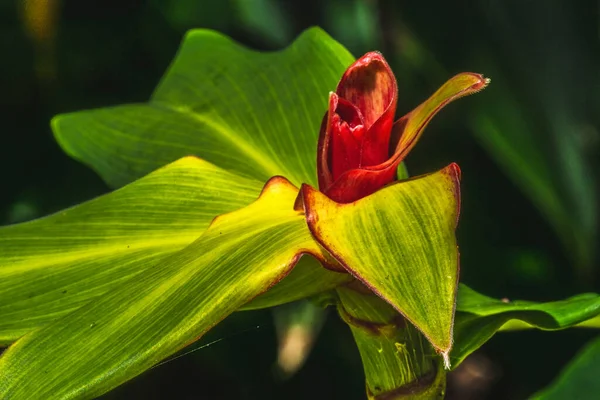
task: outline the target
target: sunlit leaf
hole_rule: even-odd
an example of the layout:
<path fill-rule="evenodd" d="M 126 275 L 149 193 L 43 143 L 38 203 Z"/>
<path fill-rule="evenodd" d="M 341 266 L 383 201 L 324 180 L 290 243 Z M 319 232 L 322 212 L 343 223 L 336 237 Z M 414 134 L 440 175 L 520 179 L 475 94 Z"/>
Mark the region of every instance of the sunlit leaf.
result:
<path fill-rule="evenodd" d="M 186 36 L 175 60 L 158 86 L 148 103 L 133 104 L 60 115 L 53 120 L 52 124 L 57 140 L 67 153 L 91 166 L 112 186 L 121 186 L 157 168 L 183 156 L 196 155 L 225 169 L 264 181 L 275 175 L 283 175 L 295 184 L 316 183 L 315 154 L 321 119 L 326 109 L 327 93 L 335 88 L 342 74 L 353 58 L 344 48 L 320 29 L 314 28 L 306 31 L 289 47 L 279 52 L 261 53 L 244 48 L 224 35 L 208 30 L 192 30 Z"/>
<path fill-rule="evenodd" d="M 453 164 L 439 172 L 396 183 L 353 203 L 339 204 L 307 186 L 302 188 L 309 227 L 317 239 L 344 267 L 401 313 L 419 329 L 441 353 L 447 354 L 452 345 L 452 331 L 458 274 L 458 253 L 454 234 L 458 213 L 458 168 Z"/>
<path fill-rule="evenodd" d="M 478 293 L 464 285 L 460 285 L 455 326 L 455 344 L 450 356 L 454 367 L 493 336 L 503 325 L 512 320 L 519 320 L 533 327 L 544 330 L 558 330 L 580 325 L 586 321 L 600 314 L 600 296 L 592 293 L 581 294 L 564 300 L 544 303 L 540 303 L 525 301 L 497 300 Z"/>
<path fill-rule="evenodd" d="M 241 178 L 194 157 L 188 157 L 173 163 L 141 179 L 114 192 L 53 215 L 30 222 L 0 228 L 0 341 L 0 345 L 8 344 L 32 330 L 48 324 L 117 286 L 122 282 L 151 268 L 164 257 L 183 248 L 201 235 L 215 216 L 241 208 L 252 202 L 260 192 L 262 184 L 257 181 Z M 315 259 L 303 257 L 292 274 L 269 291 L 242 308 L 247 309 L 265 308 L 300 299 L 328 290 L 350 279 L 348 275 L 325 270 Z"/>
<path fill-rule="evenodd" d="M 184 247 L 200 236 L 215 216 L 241 208 L 252 202 L 260 192 L 262 186 L 260 182 L 238 177 L 198 158 L 188 157 L 173 163 L 119 190 L 50 216 L 29 222 L 0 228 L 0 340 L 0 344 L 7 344 L 26 333 L 64 315 L 125 280 L 146 270 L 163 257 Z"/>
<path fill-rule="evenodd" d="M 243 209 L 218 217 L 198 240 L 96 300 L 50 325 L 27 335 L 8 348 L 0 359 L 0 397 L 13 399 L 95 397 L 143 372 L 161 360 L 196 340 L 222 319 L 279 281 L 289 272 L 300 254 L 308 252 L 320 255 L 320 249 L 311 236 L 302 213 L 293 210 L 293 205 L 299 190 L 283 178 L 277 177 L 270 180 L 258 200 Z"/>
<path fill-rule="evenodd" d="M 289 302 L 306 298 L 325 291 L 333 289 L 339 285 L 348 282 L 353 279 L 349 274 L 345 273 L 336 272 L 323 268 L 319 262 L 312 257 L 302 257 L 289 275 L 269 290 L 240 308 L 240 310 L 250 310 L 268 308 Z"/>

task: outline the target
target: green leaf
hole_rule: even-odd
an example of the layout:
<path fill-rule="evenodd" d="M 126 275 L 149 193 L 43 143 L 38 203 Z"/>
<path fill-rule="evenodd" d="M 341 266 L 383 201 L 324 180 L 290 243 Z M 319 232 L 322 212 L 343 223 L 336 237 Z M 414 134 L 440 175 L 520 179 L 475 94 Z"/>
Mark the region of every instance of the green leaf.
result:
<path fill-rule="evenodd" d="M 520 320 L 533 327 L 544 330 L 558 330 L 576 326 L 600 314 L 600 296 L 592 293 L 581 294 L 564 300 L 542 303 L 519 301 L 497 300 L 480 294 L 464 285 L 460 285 L 457 307 L 457 314 L 455 326 L 455 344 L 450 356 L 454 368 L 471 353 L 477 349 L 493 336 L 503 325 L 512 320 Z"/>
<path fill-rule="evenodd" d="M 262 53 L 244 48 L 225 36 L 209 30 L 192 30 L 186 36 L 175 60 L 158 86 L 149 102 L 79 112 L 57 116 L 51 123 L 57 140 L 67 153 L 91 166 L 112 186 L 120 186 L 180 157 L 193 154 L 223 168 L 263 182 L 275 175 L 285 176 L 297 185 L 306 182 L 316 184 L 315 154 L 320 123 L 326 109 L 327 93 L 335 88 L 342 74 L 354 59 L 343 47 L 318 28 L 306 30 L 290 47 L 278 52 Z"/>
<path fill-rule="evenodd" d="M 96 300 L 50 325 L 25 336 L 8 348 L 0 359 L 0 397 L 14 399 L 93 398 L 143 372 L 161 360 L 201 337 L 207 330 L 248 301 L 266 290 L 284 277 L 303 253 L 320 254 L 320 249 L 311 236 L 302 213 L 293 210 L 293 205 L 299 190 L 283 178 L 275 177 L 268 182 L 258 200 L 243 209 L 218 217 L 198 240 Z"/>
<path fill-rule="evenodd" d="M 0 341 L 0 345 L 8 344 L 29 332 L 45 325 L 80 307 L 117 286 L 122 282 L 149 269 L 166 256 L 185 247 L 201 235 L 215 216 L 241 208 L 255 200 L 263 187 L 259 182 L 239 177 L 194 157 L 186 157 L 114 192 L 53 215 L 30 222 L 0 228 Z M 347 275 L 326 270 L 313 258 L 303 257 L 292 274 L 268 292 L 242 307 L 246 309 L 266 308 L 304 298 L 333 288 L 351 278 Z"/>
<path fill-rule="evenodd" d="M 540 400 L 560 400 L 567 399 L 588 400 L 593 400 L 597 399 L 600 392 L 600 382 L 598 378 L 600 371 L 600 337 L 598 337 L 585 346 L 579 353 L 564 369 L 553 383 L 541 392 L 535 394 L 531 399 Z"/>
<path fill-rule="evenodd" d="M 442 360 L 434 355 L 433 349 L 423 336 L 392 307 L 363 286 L 354 284 L 336 289 L 339 300 L 337 309 L 341 317 L 350 327 L 360 353 L 365 373 L 368 398 L 372 400 L 383 399 L 430 399 L 442 397 L 445 389 L 446 373 L 442 367 Z"/>
<path fill-rule="evenodd" d="M 241 307 L 240 310 L 251 310 L 268 308 L 294 301 L 299 300 L 333 289 L 340 285 L 348 282 L 354 279 L 349 274 L 332 271 L 322 267 L 321 263 L 312 257 L 302 257 L 289 275 L 269 290 Z"/>
<path fill-rule="evenodd" d="M 241 208 L 255 200 L 262 187 L 260 182 L 238 177 L 211 164 L 193 157 L 187 157 L 171 164 L 119 190 L 50 216 L 29 222 L 0 228 L 0 344 L 8 344 L 31 330 L 44 325 L 85 304 L 121 282 L 147 270 L 163 257 L 181 249 L 199 237 L 215 216 Z"/>
<path fill-rule="evenodd" d="M 334 202 L 321 193 L 305 185 L 302 191 L 309 226 L 314 236 L 345 268 L 415 325 L 428 339 L 439 352 L 446 356 L 452 345 L 452 331 L 458 274 L 458 253 L 454 234 L 458 215 L 458 168 L 453 164 L 439 172 L 396 183 L 353 203 L 341 204 Z"/>

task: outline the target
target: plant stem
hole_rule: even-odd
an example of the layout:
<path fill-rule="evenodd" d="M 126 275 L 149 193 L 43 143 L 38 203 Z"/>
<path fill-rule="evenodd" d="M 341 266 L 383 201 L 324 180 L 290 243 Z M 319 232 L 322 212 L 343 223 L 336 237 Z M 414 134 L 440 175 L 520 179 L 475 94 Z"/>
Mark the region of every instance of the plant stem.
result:
<path fill-rule="evenodd" d="M 370 400 L 427 399 L 443 398 L 445 390 L 445 374 L 441 361 L 423 335 L 388 304 L 355 281 L 352 285 L 338 288 L 338 312 L 343 320 L 349 325 L 361 355 L 366 378 L 367 395 Z"/>

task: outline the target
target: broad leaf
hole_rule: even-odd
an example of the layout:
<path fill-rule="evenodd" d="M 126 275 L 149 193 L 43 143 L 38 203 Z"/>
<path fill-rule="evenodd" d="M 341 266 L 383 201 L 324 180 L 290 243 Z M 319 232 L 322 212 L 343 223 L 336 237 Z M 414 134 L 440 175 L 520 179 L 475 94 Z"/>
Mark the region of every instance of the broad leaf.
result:
<path fill-rule="evenodd" d="M 308 186 L 303 186 L 302 192 L 309 226 L 316 239 L 352 274 L 401 313 L 419 329 L 445 357 L 452 346 L 452 331 L 458 274 L 458 254 L 454 232 L 458 215 L 458 168 L 453 164 L 439 172 L 396 183 L 354 203 L 342 204 L 334 202 Z"/>
<path fill-rule="evenodd" d="M 188 157 L 173 163 L 119 190 L 50 216 L 26 223 L 0 228 L 0 344 L 7 344 L 28 332 L 60 317 L 110 289 L 119 283 L 145 271 L 166 255 L 181 249 L 199 237 L 215 216 L 241 208 L 252 202 L 261 191 L 261 182 L 241 178 L 194 157 Z"/>
<path fill-rule="evenodd" d="M 455 344 L 451 354 L 454 368 L 471 353 L 477 349 L 493 336 L 503 325 L 512 320 L 520 320 L 533 327 L 544 330 L 557 330 L 576 326 L 600 314 L 600 296 L 592 293 L 582 294 L 564 300 L 544 303 L 540 303 L 525 301 L 502 301 L 491 298 L 478 293 L 464 285 L 460 285 L 457 308 L 457 314 L 455 326 Z"/>
<path fill-rule="evenodd" d="M 295 184 L 316 183 L 315 155 L 320 123 L 326 109 L 327 93 L 332 90 L 353 58 L 344 48 L 320 29 L 314 28 L 304 32 L 291 46 L 279 52 L 261 53 L 244 48 L 225 36 L 209 30 L 192 30 L 186 36 L 177 56 L 148 103 L 134 104 L 61 115 L 55 118 L 52 123 L 56 138 L 66 152 L 94 168 L 111 186 L 120 186 L 180 157 L 193 154 L 228 170 L 264 181 L 275 175 L 283 175 Z"/>
<path fill-rule="evenodd" d="M 531 399 L 540 400 L 560 400 L 567 399 L 588 400 L 593 400 L 597 399 L 600 392 L 600 381 L 598 378 L 600 371 L 600 336 L 586 345 L 579 353 L 564 369 L 553 383 L 541 392 L 535 394 Z"/>
<path fill-rule="evenodd" d="M 0 397 L 15 399 L 93 398 L 141 373 L 166 357 L 199 338 L 214 325 L 248 301 L 280 281 L 291 269 L 302 253 L 320 254 L 320 249 L 311 236 L 302 213 L 293 210 L 293 206 L 298 190 L 284 178 L 276 177 L 268 182 L 259 199 L 243 209 L 218 217 L 198 240 L 96 300 L 50 325 L 27 335 L 8 348 L 0 358 Z"/>
<path fill-rule="evenodd" d="M 0 228 L 0 346 L 10 343 L 32 330 L 45 325 L 82 306 L 94 298 L 107 292 L 124 281 L 149 269 L 166 256 L 185 247 L 201 235 L 215 216 L 241 208 L 255 200 L 263 186 L 259 182 L 239 177 L 194 157 L 186 157 L 114 192 L 53 215 L 30 222 Z M 265 308 L 296 300 L 328 290 L 349 279 L 348 275 L 327 271 L 314 259 L 303 256 L 294 272 L 270 291 L 252 301 L 245 309 Z"/>

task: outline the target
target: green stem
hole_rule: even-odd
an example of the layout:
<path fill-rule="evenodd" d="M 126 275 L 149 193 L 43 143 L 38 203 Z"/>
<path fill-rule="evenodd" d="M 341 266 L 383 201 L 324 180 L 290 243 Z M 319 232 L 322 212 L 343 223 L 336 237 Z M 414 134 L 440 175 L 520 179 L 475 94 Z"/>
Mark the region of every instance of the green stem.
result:
<path fill-rule="evenodd" d="M 367 393 L 369 400 L 424 399 L 443 398 L 445 390 L 445 374 L 439 358 L 424 337 L 394 309 L 387 303 L 364 288 L 354 285 L 338 288 L 338 312 L 343 320 L 349 325 L 359 350 L 363 364 L 366 378 Z"/>

